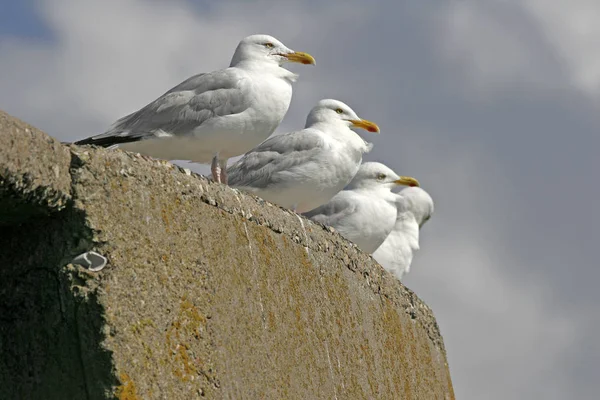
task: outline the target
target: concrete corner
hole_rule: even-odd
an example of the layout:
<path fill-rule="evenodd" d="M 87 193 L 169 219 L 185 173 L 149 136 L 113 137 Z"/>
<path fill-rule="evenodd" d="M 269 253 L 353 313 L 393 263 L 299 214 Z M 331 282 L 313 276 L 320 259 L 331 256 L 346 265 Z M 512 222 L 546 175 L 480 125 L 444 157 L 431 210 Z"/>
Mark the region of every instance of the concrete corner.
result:
<path fill-rule="evenodd" d="M 290 399 L 454 399 L 442 337 L 431 310 L 411 292 L 348 241 L 291 212 L 217 184 L 162 161 L 149 161 L 131 153 L 61 145 L 41 132 L 0 113 L 0 204 L 11 206 L 0 217 L 0 303 L 0 398 L 99 399 L 285 398 Z M 102 271 L 93 272 L 71 262 L 75 256 L 93 249 L 110 261 Z"/>
<path fill-rule="evenodd" d="M 31 126 L 5 113 L 0 110 L 0 225 L 15 223 L 25 221 L 32 217 L 50 213 L 65 208 L 70 198 L 70 154 L 68 149 L 63 146 L 59 142 Z"/>

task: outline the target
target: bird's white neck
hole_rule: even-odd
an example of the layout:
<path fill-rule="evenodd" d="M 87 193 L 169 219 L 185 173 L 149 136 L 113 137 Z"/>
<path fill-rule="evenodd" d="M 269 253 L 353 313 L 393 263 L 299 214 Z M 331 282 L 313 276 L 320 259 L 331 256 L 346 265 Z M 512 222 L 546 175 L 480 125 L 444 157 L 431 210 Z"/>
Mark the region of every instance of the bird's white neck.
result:
<path fill-rule="evenodd" d="M 357 182 L 353 181 L 346 186 L 345 190 L 352 190 L 358 192 L 367 193 L 371 196 L 389 203 L 395 208 L 398 194 L 393 192 L 387 187 L 377 182 L 371 182 L 371 180 L 362 180 Z"/>
<path fill-rule="evenodd" d="M 274 62 L 262 62 L 254 60 L 246 60 L 233 63 L 229 66 L 238 68 L 250 73 L 255 74 L 268 75 L 277 78 L 283 79 L 291 83 L 296 82 L 298 78 L 298 75 L 282 67 L 278 64 Z"/>

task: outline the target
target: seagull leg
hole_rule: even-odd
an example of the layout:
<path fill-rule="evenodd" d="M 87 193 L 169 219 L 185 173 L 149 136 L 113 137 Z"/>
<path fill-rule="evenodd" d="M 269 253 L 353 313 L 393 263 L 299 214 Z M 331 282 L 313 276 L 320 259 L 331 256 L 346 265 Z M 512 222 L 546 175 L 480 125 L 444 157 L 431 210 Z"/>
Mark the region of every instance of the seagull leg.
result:
<path fill-rule="evenodd" d="M 227 159 L 223 159 L 219 160 L 220 173 L 220 177 L 221 183 L 225 184 L 226 185 L 228 184 L 227 167 Z"/>
<path fill-rule="evenodd" d="M 212 160 L 211 166 L 211 170 L 214 182 L 221 183 L 221 171 L 218 160 L 218 156 L 216 155 L 215 155 Z"/>

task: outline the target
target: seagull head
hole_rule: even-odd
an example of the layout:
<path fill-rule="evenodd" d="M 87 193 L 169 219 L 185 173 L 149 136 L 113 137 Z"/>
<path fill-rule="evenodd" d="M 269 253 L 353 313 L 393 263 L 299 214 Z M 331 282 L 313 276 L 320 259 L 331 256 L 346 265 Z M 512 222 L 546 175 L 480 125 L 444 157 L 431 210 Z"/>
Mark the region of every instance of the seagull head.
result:
<path fill-rule="evenodd" d="M 358 128 L 366 130 L 373 133 L 379 133 L 380 131 L 379 127 L 373 122 L 359 118 L 357 114 L 347 105 L 340 101 L 332 99 L 324 99 L 319 101 L 315 107 L 310 112 L 307 118 L 306 127 L 319 123 L 324 123 L 335 124 L 349 128 Z"/>
<path fill-rule="evenodd" d="M 363 162 L 352 181 L 347 187 L 347 189 L 364 188 L 371 188 L 376 189 L 380 188 L 390 190 L 398 186 L 402 186 L 419 187 L 419 182 L 414 178 L 406 176 L 398 176 L 396 173 L 386 166 L 377 162 Z"/>
<path fill-rule="evenodd" d="M 402 190 L 399 194 L 401 198 L 399 208 L 399 212 L 403 211 L 412 213 L 420 228 L 430 219 L 434 211 L 434 204 L 430 195 L 424 190 L 419 187 L 410 187 Z"/>
<path fill-rule="evenodd" d="M 307 53 L 293 51 L 287 47 L 281 42 L 272 36 L 261 34 L 256 34 L 244 38 L 238 45 L 232 59 L 230 66 L 235 66 L 243 62 L 249 61 L 265 63 L 271 63 L 280 66 L 287 62 L 293 62 L 297 63 L 315 65 L 315 59 Z"/>

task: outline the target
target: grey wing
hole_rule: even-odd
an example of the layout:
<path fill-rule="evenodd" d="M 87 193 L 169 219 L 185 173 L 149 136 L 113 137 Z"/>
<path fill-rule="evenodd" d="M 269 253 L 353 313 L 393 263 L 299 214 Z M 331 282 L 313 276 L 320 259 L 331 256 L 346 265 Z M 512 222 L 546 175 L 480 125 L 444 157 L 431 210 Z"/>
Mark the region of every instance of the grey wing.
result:
<path fill-rule="evenodd" d="M 343 220 L 357 212 L 358 204 L 350 195 L 350 191 L 342 191 L 337 194 L 326 204 L 303 214 L 306 217 L 312 220 L 327 226 L 331 226 L 337 228 Z"/>
<path fill-rule="evenodd" d="M 157 99 L 141 109 L 118 120 L 104 133 L 76 142 L 76 144 L 93 144 L 103 146 L 110 146 L 116 144 L 136 141 L 163 134 L 170 135 L 177 135 L 189 133 L 195 128 L 211 118 L 244 112 L 251 104 L 245 82 L 245 76 L 236 69 L 229 68 L 222 70 L 195 75 L 170 90 Z"/>
<path fill-rule="evenodd" d="M 229 185 L 234 187 L 263 188 L 287 181 L 291 182 L 299 175 L 306 173 L 306 169 L 297 167 L 313 163 L 324 146 L 324 141 L 322 137 L 309 129 L 271 137 L 246 154 L 228 169 Z"/>

